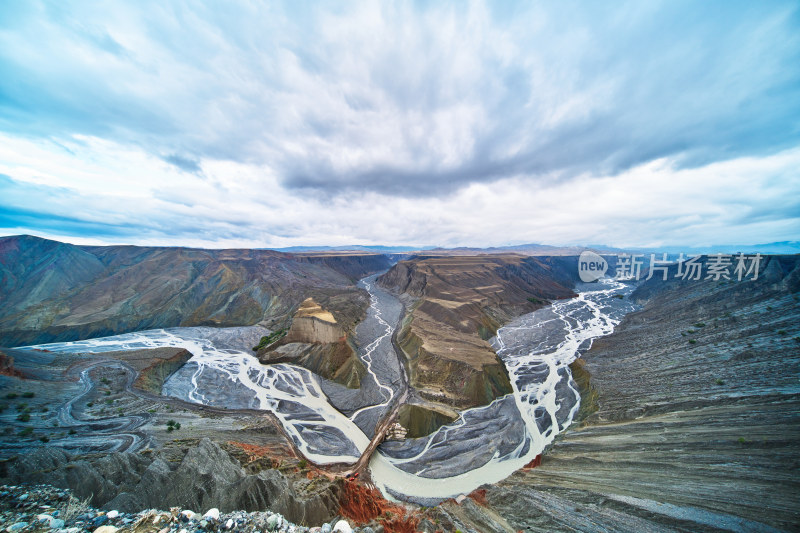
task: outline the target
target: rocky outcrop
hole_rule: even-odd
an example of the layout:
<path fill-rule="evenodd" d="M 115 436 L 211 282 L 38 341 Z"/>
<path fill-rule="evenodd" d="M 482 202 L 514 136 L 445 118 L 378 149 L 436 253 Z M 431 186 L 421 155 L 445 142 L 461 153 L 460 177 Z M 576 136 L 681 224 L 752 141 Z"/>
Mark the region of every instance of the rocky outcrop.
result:
<path fill-rule="evenodd" d="M 575 294 L 569 287 L 573 284 L 571 263 L 575 258 L 536 258 L 513 255 L 486 255 L 463 257 L 420 257 L 400 262 L 378 279 L 381 285 L 401 295 L 409 310 L 401 325 L 397 339 L 409 362 L 410 383 L 426 401 L 462 409 L 486 404 L 512 390 L 505 368 L 487 341 L 510 318 L 546 305 L 550 299 L 571 297 Z"/>
<path fill-rule="evenodd" d="M 150 358 L 147 365 L 143 367 L 133 385 L 142 390 L 156 395 L 161 394 L 164 383 L 192 357 L 192 353 L 185 349 L 160 349 L 154 350 L 147 350 L 145 356 Z M 159 350 L 159 353 L 153 353 L 157 350 Z"/>
<path fill-rule="evenodd" d="M 0 346 L 10 347 L 28 344 L 74 340 L 122 333 L 136 330 L 180 326 L 237 326 L 261 323 L 271 328 L 287 322 L 293 310 L 311 291 L 322 300 L 348 299 L 363 300 L 363 292 L 353 286 L 353 277 L 385 268 L 389 259 L 379 255 L 342 254 L 332 258 L 310 258 L 266 250 L 213 250 L 124 246 L 78 246 L 27 236 L 0 237 Z M 348 314 L 364 314 L 362 309 Z"/>
<path fill-rule="evenodd" d="M 22 377 L 23 373 L 14 367 L 14 358 L 0 351 L 0 375 L 12 377 Z"/>
<path fill-rule="evenodd" d="M 94 506 L 134 513 L 142 509 L 178 507 L 200 510 L 215 507 L 224 512 L 239 510 L 253 511 L 268 510 L 280 513 L 298 524 L 317 524 L 329 521 L 338 514 L 341 484 L 319 478 L 315 486 L 298 491 L 294 483 L 277 470 L 269 469 L 249 475 L 235 459 L 210 440 L 205 439 L 189 448 L 179 462 L 158 452 L 148 454 L 134 453 L 116 453 L 97 458 L 74 457 L 57 448 L 43 447 L 23 456 L 3 463 L 0 478 L 5 483 L 44 483 L 73 490 L 76 496 L 82 499 L 90 498 Z"/>
<path fill-rule="evenodd" d="M 345 332 L 337 322 L 332 313 L 324 309 L 311 298 L 307 298 L 300 305 L 294 315 L 291 326 L 284 341 L 288 343 L 293 342 L 323 344 L 339 342 L 345 336 Z"/>
<path fill-rule="evenodd" d="M 403 404 L 399 411 L 397 420 L 400 425 L 407 430 L 406 438 L 418 438 L 428 435 L 432 433 L 442 426 L 450 423 L 457 419 L 456 413 L 450 413 L 435 409 L 429 408 L 414 404 Z"/>
<path fill-rule="evenodd" d="M 294 315 L 291 326 L 284 338 L 257 351 L 257 356 L 263 364 L 286 363 L 297 364 L 323 377 L 351 388 L 359 388 L 362 378 L 366 373 L 366 369 L 348 340 L 348 333 L 339 323 L 332 313 L 322 307 L 312 298 L 307 298 L 300 305 Z"/>

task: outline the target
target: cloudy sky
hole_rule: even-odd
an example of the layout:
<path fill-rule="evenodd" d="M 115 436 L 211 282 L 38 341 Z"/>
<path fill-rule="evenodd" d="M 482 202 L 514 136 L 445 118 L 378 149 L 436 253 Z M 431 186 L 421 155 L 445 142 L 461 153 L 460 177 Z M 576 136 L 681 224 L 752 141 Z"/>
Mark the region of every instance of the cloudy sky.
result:
<path fill-rule="evenodd" d="M 107 3 L 53 1 L 0 2 L 0 235 L 28 233 L 74 242 L 263 247 L 360 244 L 479 246 L 536 242 L 554 244 L 599 243 L 621 246 L 749 244 L 800 239 L 800 4 L 794 1 L 473 2 L 192 2 L 138 1 Z"/>

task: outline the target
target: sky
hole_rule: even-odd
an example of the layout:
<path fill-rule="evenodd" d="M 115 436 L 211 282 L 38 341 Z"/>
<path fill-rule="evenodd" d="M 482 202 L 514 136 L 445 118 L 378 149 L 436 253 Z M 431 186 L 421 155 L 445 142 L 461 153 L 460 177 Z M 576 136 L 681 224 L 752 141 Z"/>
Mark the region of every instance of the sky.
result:
<path fill-rule="evenodd" d="M 34 0 L 0 3 L 0 235 L 31 234 L 81 244 L 126 244 L 220 247 L 281 247 L 307 245 L 495 246 L 528 243 L 654 247 L 670 245 L 751 244 L 800 240 L 800 2 L 766 1 L 450 2 L 216 2 L 134 1 L 106 3 Z"/>

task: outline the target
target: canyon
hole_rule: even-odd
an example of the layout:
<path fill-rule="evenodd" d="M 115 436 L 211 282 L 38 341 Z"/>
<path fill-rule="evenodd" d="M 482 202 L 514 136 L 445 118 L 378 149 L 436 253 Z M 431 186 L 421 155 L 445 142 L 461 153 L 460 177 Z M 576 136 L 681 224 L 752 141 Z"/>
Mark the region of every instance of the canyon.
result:
<path fill-rule="evenodd" d="M 579 283 L 576 256 L 423 252 L 392 256 L 370 253 L 289 253 L 254 250 L 207 250 L 76 246 L 33 238 L 0 238 L 2 387 L 0 483 L 35 482 L 70 488 L 99 507 L 135 512 L 147 507 L 177 506 L 255 511 L 269 509 L 306 528 L 346 517 L 364 530 L 492 532 L 602 530 L 644 531 L 793 530 L 798 522 L 797 475 L 800 351 L 800 259 L 796 256 L 764 256 L 758 280 L 680 280 L 671 269 L 668 281 Z M 372 439 L 392 420 L 409 429 L 405 440 L 380 443 L 357 483 L 344 478 Z"/>

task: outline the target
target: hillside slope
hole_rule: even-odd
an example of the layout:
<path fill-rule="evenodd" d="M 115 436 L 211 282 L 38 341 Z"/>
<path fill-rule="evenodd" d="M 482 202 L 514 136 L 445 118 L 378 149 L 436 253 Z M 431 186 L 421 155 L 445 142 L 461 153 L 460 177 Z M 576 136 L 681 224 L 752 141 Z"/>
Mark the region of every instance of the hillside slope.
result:
<path fill-rule="evenodd" d="M 537 531 L 611 530 L 618 531 L 769 531 L 765 524 L 783 530 L 795 530 L 800 522 L 800 484 L 798 476 L 800 443 L 800 256 L 766 257 L 757 281 L 647 281 L 631 296 L 645 305 L 642 310 L 627 315 L 612 335 L 597 340 L 583 358 L 583 425 L 569 429 L 542 458 L 541 466 L 516 474 L 485 492 L 486 505 L 509 521 L 514 530 Z"/>
<path fill-rule="evenodd" d="M 144 329 L 181 326 L 234 326 L 261 323 L 271 326 L 285 322 L 302 300 L 321 290 L 323 299 L 360 294 L 353 284 L 353 279 L 387 268 L 390 263 L 386 256 L 375 254 L 341 256 L 333 259 L 323 255 L 298 257 L 268 250 L 214 250 L 125 246 L 83 247 L 28 236 L 0 237 L 0 346 L 7 346 L 79 339 Z"/>
<path fill-rule="evenodd" d="M 513 317 L 545 305 L 547 299 L 573 297 L 571 273 L 573 258 L 551 258 L 543 259 L 514 255 L 485 255 L 456 257 L 422 256 L 406 261 L 401 261 L 379 279 L 381 285 L 403 296 L 409 309 L 398 333 L 398 342 L 408 358 L 411 384 L 426 401 L 461 409 L 486 404 L 512 390 L 506 371 L 487 341 L 503 323 Z"/>

